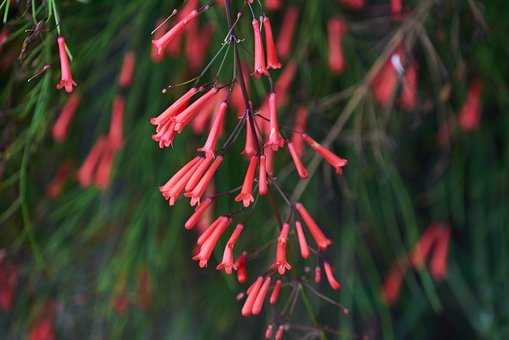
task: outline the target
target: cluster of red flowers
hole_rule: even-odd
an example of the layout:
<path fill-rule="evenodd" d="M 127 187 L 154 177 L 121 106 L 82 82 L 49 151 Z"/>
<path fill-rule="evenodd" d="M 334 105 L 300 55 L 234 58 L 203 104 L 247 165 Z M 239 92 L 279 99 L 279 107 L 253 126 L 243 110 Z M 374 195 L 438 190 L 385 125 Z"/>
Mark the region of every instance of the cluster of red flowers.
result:
<path fill-rule="evenodd" d="M 307 259 L 311 253 L 310 249 L 318 256 L 332 244 L 302 203 L 291 203 L 277 182 L 274 160 L 278 152 L 286 146 L 289 155 L 300 178 L 308 178 L 308 172 L 301 159 L 305 143 L 334 168 L 337 174 L 341 174 L 347 160 L 338 156 L 305 133 L 307 122 L 307 110 L 304 106 L 297 110 L 294 129 L 290 140 L 285 137 L 278 122 L 278 107 L 287 102 L 287 92 L 295 73 L 296 65 L 290 61 L 258 110 L 254 110 L 249 96 L 247 68 L 236 55 L 237 80 L 228 85 L 215 84 L 192 87 L 159 115 L 150 119 L 150 123 L 156 127 L 152 139 L 162 148 L 172 145 L 176 137 L 189 125 L 196 131 L 202 131 L 210 119 L 209 133 L 204 145 L 197 149 L 197 155 L 185 164 L 160 187 L 160 192 L 172 207 L 181 195 L 190 199 L 190 205 L 196 207 L 194 212 L 185 223 L 185 228 L 189 230 L 197 226 L 221 194 L 208 194 L 207 189 L 211 187 L 215 176 L 241 128 L 245 130 L 245 143 L 242 154 L 248 159 L 244 180 L 240 186 L 227 192 L 235 195 L 234 199 L 242 204 L 243 208 L 249 208 L 255 201 L 255 197 L 266 196 L 273 187 L 281 194 L 290 209 L 296 213 L 292 224 L 288 221 L 280 225 L 273 264 L 264 274 L 257 277 L 247 290 L 244 304 L 241 310 L 242 316 L 259 315 L 271 288 L 270 304 L 276 303 L 283 284 L 283 275 L 293 267 L 288 261 L 286 251 L 289 234 L 293 223 L 302 258 Z M 259 19 L 254 17 L 252 21 L 254 58 L 252 75 L 256 78 L 271 77 L 270 70 L 282 68 L 279 56 L 288 54 L 298 12 L 295 8 L 290 8 L 283 20 L 279 43 L 275 42 L 270 19 L 264 13 Z M 201 267 L 206 267 L 221 238 L 237 218 L 236 214 L 223 214 L 211 222 L 199 235 L 192 259 Z M 200 8 L 190 7 L 191 0 L 178 12 L 175 24 L 165 33 L 158 33 L 152 42 L 154 55 L 161 55 L 180 40 L 185 30 L 208 6 Z M 239 282 L 247 281 L 247 263 L 250 258 L 247 251 L 241 251 L 235 257 L 235 246 L 245 228 L 244 223 L 237 223 L 225 246 L 222 261 L 215 267 L 229 275 L 235 271 Z M 228 109 L 232 104 L 240 113 L 234 117 L 239 120 L 236 128 L 227 135 L 222 146 L 218 146 L 219 140 L 226 132 L 224 127 Z M 338 290 L 341 286 L 334 276 L 332 267 L 328 261 L 320 260 L 330 287 Z M 228 43 L 238 43 L 234 27 L 230 26 L 228 36 L 224 40 Z M 303 224 L 315 242 L 317 248 L 309 248 Z M 284 329 L 283 324 L 277 329 L 278 339 L 282 336 Z M 231 10 L 227 1 L 226 10 Z M 282 278 L 274 278 L 278 274 Z"/>

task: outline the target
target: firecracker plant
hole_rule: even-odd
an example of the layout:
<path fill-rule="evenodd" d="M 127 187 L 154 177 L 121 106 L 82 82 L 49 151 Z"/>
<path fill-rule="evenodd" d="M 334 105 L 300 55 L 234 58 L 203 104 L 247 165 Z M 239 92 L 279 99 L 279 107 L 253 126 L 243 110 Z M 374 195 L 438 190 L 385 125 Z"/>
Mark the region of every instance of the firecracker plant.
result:
<path fill-rule="evenodd" d="M 509 14 L 508 5 L 498 0 L 489 5 L 475 0 L 332 0 L 328 1 L 266 0 L 81 2 L 49 0 L 27 1 L 2 0 L 0 4 L 3 25 L 0 31 L 0 226 L 0 338 L 48 340 L 63 338 L 254 338 L 279 339 L 288 338 L 504 338 L 507 304 L 502 298 L 507 270 L 508 129 L 506 63 L 504 14 Z"/>

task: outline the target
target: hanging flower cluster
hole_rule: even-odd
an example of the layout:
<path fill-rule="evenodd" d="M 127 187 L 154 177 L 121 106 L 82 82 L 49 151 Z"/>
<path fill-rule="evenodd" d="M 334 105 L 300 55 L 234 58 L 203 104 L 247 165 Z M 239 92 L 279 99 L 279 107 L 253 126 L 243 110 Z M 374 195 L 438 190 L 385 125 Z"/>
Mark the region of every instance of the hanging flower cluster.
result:
<path fill-rule="evenodd" d="M 339 289 L 341 285 L 334 275 L 334 271 L 329 261 L 323 259 L 323 252 L 333 243 L 301 202 L 291 202 L 278 181 L 275 159 L 285 148 L 299 178 L 306 179 L 309 173 L 302 159 L 306 145 L 314 152 L 319 155 L 340 175 L 347 164 L 347 160 L 337 155 L 306 133 L 308 111 L 306 107 L 301 107 L 297 110 L 292 135 L 287 138 L 279 122 L 278 109 L 287 102 L 288 92 L 296 71 L 295 61 L 289 61 L 257 110 L 250 97 L 249 82 L 251 77 L 272 79 L 271 71 L 282 68 L 281 58 L 286 58 L 289 53 L 298 15 L 297 9 L 290 6 L 285 15 L 277 44 L 270 19 L 266 14 L 251 19 L 253 46 L 252 74 L 247 73 L 248 68 L 238 54 L 234 54 L 236 78 L 231 84 L 222 85 L 217 82 L 205 85 L 195 85 L 187 90 L 167 108 L 157 116 L 150 118 L 150 123 L 156 128 L 152 138 L 161 149 L 174 144 L 179 135 L 189 126 L 198 134 L 209 128 L 204 145 L 196 150 L 196 155 L 188 161 L 158 189 L 170 206 L 175 205 L 180 197 L 187 198 L 194 211 L 185 223 L 186 230 L 194 230 L 211 210 L 216 200 L 228 195 L 241 205 L 240 211 L 253 208 L 258 199 L 272 192 L 278 193 L 286 203 L 290 213 L 288 220 L 279 224 L 272 265 L 255 278 L 241 298 L 245 298 L 241 311 L 244 317 L 260 314 L 267 299 L 270 304 L 276 304 L 282 288 L 291 285 L 291 280 L 285 281 L 285 273 L 295 269 L 287 251 L 291 235 L 295 235 L 303 260 L 315 254 L 320 265 L 317 269 L 323 268 L 327 281 L 332 289 Z M 202 269 L 208 266 L 222 239 L 226 240 L 221 262 L 215 268 L 227 274 L 235 273 L 240 284 L 248 280 L 247 265 L 256 256 L 247 250 L 237 249 L 244 233 L 251 232 L 251 222 L 240 219 L 242 214 L 229 212 L 214 218 L 199 232 L 192 258 Z M 239 186 L 224 193 L 210 193 L 215 177 L 243 128 L 245 139 L 242 154 L 246 159 L 244 179 Z M 199 9 L 189 1 L 178 11 L 171 28 L 160 26 L 153 41 L 154 55 L 159 55 L 180 38 L 184 31 L 208 6 Z M 225 42 L 231 44 L 239 43 L 231 18 L 230 0 L 225 2 L 229 27 Z M 232 106 L 236 113 L 232 118 L 238 122 L 232 131 L 227 131 L 225 122 Z M 338 66 L 337 58 L 342 58 L 341 46 L 335 46 L 334 67 L 341 69 L 345 66 L 342 60 Z M 341 27 L 333 27 L 335 38 L 341 39 L 345 25 L 340 21 Z M 276 338 L 282 338 L 285 327 L 283 323 L 276 329 Z M 267 334 L 272 334 L 272 325 L 268 325 Z M 314 243 L 308 244 L 307 233 Z M 167 32 L 159 32 L 163 27 Z"/>

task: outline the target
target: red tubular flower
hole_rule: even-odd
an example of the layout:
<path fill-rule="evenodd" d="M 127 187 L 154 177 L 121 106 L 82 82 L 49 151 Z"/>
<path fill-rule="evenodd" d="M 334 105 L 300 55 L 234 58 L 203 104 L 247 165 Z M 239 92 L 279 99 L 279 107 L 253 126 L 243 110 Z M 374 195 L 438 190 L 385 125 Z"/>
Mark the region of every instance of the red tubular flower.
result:
<path fill-rule="evenodd" d="M 265 339 L 270 339 L 272 337 L 273 333 L 273 325 L 271 324 L 269 325 L 268 325 L 265 331 L 265 335 L 264 333 Z"/>
<path fill-rule="evenodd" d="M 267 73 L 265 61 L 265 54 L 261 34 L 259 21 L 256 19 L 252 19 L 252 25 L 254 37 L 254 72 L 255 76 L 259 77 Z"/>
<path fill-rule="evenodd" d="M 235 245 L 243 229 L 244 228 L 242 224 L 237 224 L 237 225 L 234 231 L 231 235 L 225 247 L 223 255 L 222 262 L 215 268 L 218 270 L 224 270 L 225 273 L 230 274 L 232 273 L 232 269 L 235 269 L 234 259 L 234 255 L 233 253 Z"/>
<path fill-rule="evenodd" d="M 256 141 L 254 137 L 253 130 L 254 130 L 251 125 L 251 121 L 247 116 L 245 119 L 246 123 L 245 124 L 246 137 L 244 149 L 242 153 L 245 156 L 250 159 L 251 158 L 257 154 L 257 148 Z"/>
<path fill-rule="evenodd" d="M 207 227 L 200 235 L 196 243 L 198 249 L 207 241 L 212 234 L 219 223 L 222 219 L 223 216 L 221 216 L 217 218 L 211 223 Z"/>
<path fill-rule="evenodd" d="M 62 109 L 60 114 L 54 124 L 52 129 L 52 133 L 53 139 L 57 142 L 61 142 L 65 140 L 67 135 L 68 129 L 71 121 L 72 121 L 74 114 L 78 107 L 80 102 L 80 98 L 79 94 L 75 93 L 70 96 L 65 104 Z"/>
<path fill-rule="evenodd" d="M 213 230 L 211 234 L 201 246 L 199 253 L 192 258 L 199 262 L 199 266 L 202 268 L 206 267 L 212 253 L 219 240 L 224 233 L 231 222 L 230 218 L 223 216 L 219 217 L 219 221 Z"/>
<path fill-rule="evenodd" d="M 334 276 L 332 268 L 330 264 L 326 261 L 325 260 L 323 264 L 325 271 L 326 277 L 331 288 L 335 290 L 337 290 L 341 288 L 341 284 L 338 282 Z"/>
<path fill-rule="evenodd" d="M 188 106 L 189 102 L 193 95 L 199 91 L 197 88 L 192 88 L 188 91 L 158 116 L 150 118 L 150 122 L 152 125 L 156 125 L 156 133 L 152 137 L 153 140 L 159 143 L 159 148 L 167 147 L 171 144 L 175 135 L 175 124 L 174 120 L 175 116 L 184 110 Z"/>
<path fill-rule="evenodd" d="M 268 103 L 269 103 L 270 125 L 270 130 L 268 140 L 266 146 L 272 148 L 273 151 L 276 151 L 283 146 L 285 142 L 280 132 L 278 122 L 277 116 L 276 101 L 276 95 L 273 91 L 269 96 Z"/>
<path fill-rule="evenodd" d="M 131 85 L 133 77 L 134 72 L 135 60 L 135 55 L 133 51 L 128 51 L 124 56 L 123 63 L 121 69 L 120 75 L 118 81 L 119 86 L 123 87 L 127 87 Z"/>
<path fill-rule="evenodd" d="M 365 0 L 340 0 L 341 4 L 352 9 L 357 10 L 362 8 L 365 4 Z"/>
<path fill-rule="evenodd" d="M 304 165 L 303 164 L 296 151 L 292 142 L 288 142 L 287 146 L 295 167 L 297 171 L 300 178 L 304 179 L 308 177 L 308 172 Z"/>
<path fill-rule="evenodd" d="M 201 197 L 202 197 L 210 183 L 215 173 L 221 164 L 223 160 L 223 156 L 217 156 L 214 160 L 209 168 L 193 190 L 193 191 L 185 195 L 188 197 L 191 197 L 191 205 L 193 206 L 200 202 Z"/>
<path fill-rule="evenodd" d="M 337 174 L 342 174 L 342 168 L 346 165 L 348 161 L 342 158 L 331 152 L 331 151 L 324 147 L 306 134 L 301 135 L 305 141 L 310 145 L 312 149 L 325 159 L 331 166 L 335 168 Z"/>
<path fill-rule="evenodd" d="M 265 7 L 269 10 L 276 10 L 280 8 L 282 4 L 281 0 L 265 0 Z"/>
<path fill-rule="evenodd" d="M 73 90 L 73 86 L 77 86 L 76 82 L 72 79 L 72 72 L 66 48 L 65 40 L 63 36 L 58 36 L 57 40 L 59 51 L 60 62 L 61 68 L 61 80 L 57 84 L 55 88 L 60 89 L 64 88 L 67 93 L 71 93 Z"/>
<path fill-rule="evenodd" d="M 289 223 L 284 223 L 281 229 L 280 234 L 277 241 L 276 254 L 276 260 L 273 265 L 273 268 L 277 270 L 280 275 L 284 275 L 286 270 L 289 270 L 293 267 L 287 262 L 286 253 L 286 249 L 289 230 Z"/>
<path fill-rule="evenodd" d="M 47 196 L 51 198 L 55 198 L 60 195 L 62 189 L 70 174 L 71 169 L 71 165 L 69 161 L 67 161 L 60 165 L 57 171 L 55 176 L 52 180 L 47 186 L 46 191 Z"/>
<path fill-rule="evenodd" d="M 307 119 L 308 111 L 306 107 L 301 106 L 297 110 L 291 141 L 298 156 L 301 157 L 303 153 L 304 148 L 304 144 L 303 140 L 302 135 L 305 131 L 307 123 Z"/>
<path fill-rule="evenodd" d="M 174 117 L 188 106 L 189 102 L 193 95 L 197 93 L 200 90 L 194 87 L 193 87 L 178 99 L 164 111 L 159 115 L 150 119 L 150 123 L 158 127 L 156 130 L 158 133 L 159 127 L 163 125 L 167 123 Z"/>
<path fill-rule="evenodd" d="M 110 124 L 109 136 L 108 137 L 111 148 L 115 151 L 120 149 L 123 143 L 123 115 L 125 107 L 125 101 L 123 96 L 117 95 L 114 99 Z"/>
<path fill-rule="evenodd" d="M 269 18 L 265 16 L 263 19 L 263 23 L 267 53 L 267 63 L 266 61 L 267 68 L 277 69 L 281 68 L 281 64 L 278 58 L 276 46 L 274 42 L 273 34 L 271 24 Z"/>
<path fill-rule="evenodd" d="M 287 10 L 284 16 L 280 32 L 278 38 L 278 42 L 277 46 L 279 54 L 282 58 L 286 58 L 289 54 L 291 49 L 292 41 L 299 14 L 298 8 L 294 6 L 290 6 Z"/>
<path fill-rule="evenodd" d="M 313 219 L 305 208 L 301 203 L 296 203 L 296 209 L 305 223 L 308 229 L 316 243 L 321 250 L 325 250 L 333 242 L 326 237 Z"/>
<path fill-rule="evenodd" d="M 187 15 L 178 22 L 178 23 L 162 36 L 156 40 L 152 40 L 152 43 L 155 50 L 156 55 L 161 56 L 173 40 L 174 41 L 179 36 L 181 35 L 184 30 L 186 25 L 198 16 L 199 12 L 194 10 Z"/>
<path fill-rule="evenodd" d="M 0 254 L 0 308 L 5 311 L 9 311 L 11 310 L 15 294 L 16 287 L 18 282 L 18 270 L 16 265 L 8 261 L 5 257 L 5 252 L 2 251 Z"/>
<path fill-rule="evenodd" d="M 222 102 L 219 106 L 214 116 L 214 120 L 213 120 L 209 135 L 204 146 L 197 150 L 204 152 L 207 156 L 214 157 L 215 155 L 215 149 L 223 127 L 225 115 L 227 108 L 227 102 Z"/>
<path fill-rule="evenodd" d="M 266 163 L 266 158 L 263 154 L 261 157 L 260 155 L 259 175 L 259 184 L 258 182 L 259 188 L 259 194 L 262 196 L 267 194 L 268 192 L 267 178 Z"/>
<path fill-rule="evenodd" d="M 201 159 L 199 164 L 187 183 L 184 189 L 184 192 L 188 193 L 192 191 L 196 186 L 199 182 L 203 176 L 203 175 L 208 169 L 213 161 L 213 157 L 207 156 L 206 157 Z"/>
<path fill-rule="evenodd" d="M 444 279 L 447 271 L 447 258 L 449 245 L 450 235 L 450 227 L 442 227 L 437 237 L 435 250 L 431 259 L 430 266 L 430 271 L 432 275 L 435 279 L 439 281 Z"/>
<path fill-rule="evenodd" d="M 316 266 L 314 272 L 314 282 L 318 284 L 319 282 L 320 284 L 321 278 L 321 268 L 318 266 Z"/>
<path fill-rule="evenodd" d="M 392 60 L 401 60 L 403 56 L 400 50 L 396 53 L 391 56 L 382 67 L 373 80 L 372 85 L 372 89 L 376 100 L 379 104 L 383 106 L 387 106 L 390 102 L 396 90 L 398 79 L 398 73 Z"/>
<path fill-rule="evenodd" d="M 397 261 L 395 265 L 391 269 L 388 275 L 385 279 L 384 284 L 382 290 L 382 297 L 385 302 L 390 305 L 394 303 L 398 299 L 405 274 L 408 267 L 401 261 Z"/>
<path fill-rule="evenodd" d="M 79 169 L 77 173 L 77 178 L 82 187 L 87 187 L 91 185 L 93 181 L 95 171 L 102 155 L 104 151 L 107 147 L 107 140 L 104 136 L 100 136 L 97 141 L 95 145 L 93 146 L 85 160 Z"/>
<path fill-rule="evenodd" d="M 407 68 L 405 72 L 402 87 L 401 100 L 401 104 L 402 108 L 408 111 L 411 111 L 415 109 L 417 102 L 417 66 L 415 62 L 412 62 Z"/>
<path fill-rule="evenodd" d="M 244 251 L 237 259 L 234 264 L 234 268 L 236 268 L 237 274 L 237 281 L 240 283 L 244 283 L 247 279 L 247 252 Z"/>
<path fill-rule="evenodd" d="M 100 158 L 95 177 L 94 182 L 97 187 L 102 190 L 106 189 L 109 185 L 110 181 L 110 175 L 112 167 L 113 161 L 113 155 L 114 157 L 113 151 L 109 145 L 104 148 Z"/>
<path fill-rule="evenodd" d="M 202 158 L 198 156 L 197 156 L 187 163 L 164 184 L 165 185 L 160 186 L 160 192 L 163 193 L 167 191 L 173 186 L 197 164 Z"/>
<path fill-rule="evenodd" d="M 183 129 L 196 115 L 200 113 L 200 111 L 213 97 L 218 91 L 217 87 L 213 87 L 207 92 L 202 96 L 195 101 L 185 109 L 174 117 L 176 124 L 174 130 L 180 133 Z"/>
<path fill-rule="evenodd" d="M 255 174 L 258 161 L 258 157 L 254 156 L 250 159 L 249 163 L 241 190 L 239 194 L 235 197 L 235 201 L 239 202 L 242 201 L 244 207 L 249 207 L 250 203 L 254 201 L 254 199 L 252 195 L 252 191 L 254 179 Z"/>
<path fill-rule="evenodd" d="M 200 163 L 200 157 L 198 160 L 191 166 L 187 172 L 179 176 L 177 180 L 173 181 L 168 185 L 165 184 L 164 188 L 160 189 L 162 194 L 168 202 L 171 207 L 175 204 L 176 200 L 184 190 L 187 183 L 196 170 Z"/>
<path fill-rule="evenodd" d="M 477 129 L 479 125 L 480 120 L 481 108 L 481 99 L 482 85 L 479 80 L 475 80 L 470 86 L 468 92 L 466 100 L 464 103 L 458 118 L 458 122 L 463 131 L 471 131 Z"/>
<path fill-rule="evenodd" d="M 193 11 L 198 9 L 199 0 L 189 0 L 184 2 L 184 4 L 178 12 L 176 20 L 180 21 L 184 19 Z M 175 37 L 168 45 L 165 51 L 169 53 L 172 56 L 177 56 L 180 52 L 181 47 L 181 43 L 183 36 L 183 30 L 178 33 Z M 186 25 L 186 32 L 188 33 L 187 40 L 188 40 L 192 37 L 189 35 L 190 31 L 196 31 L 198 24 L 194 19 Z"/>
<path fill-rule="evenodd" d="M 270 286 L 271 281 L 271 277 L 266 277 L 263 283 L 263 284 L 259 290 L 255 300 L 253 304 L 252 311 L 251 311 L 253 315 L 258 315 L 261 311 L 263 307 L 264 302 Z"/>
<path fill-rule="evenodd" d="M 159 19 L 156 24 L 157 29 L 158 28 L 154 34 L 154 40 L 157 40 L 161 38 L 164 34 L 168 27 L 167 21 L 163 19 Z M 152 46 L 150 56 L 152 61 L 156 63 L 158 63 L 162 61 L 164 57 L 164 50 L 162 54 L 158 54 L 157 50 L 153 44 Z"/>
<path fill-rule="evenodd" d="M 275 340 L 282 340 L 284 335 L 284 331 L 285 329 L 283 325 L 280 325 L 277 330 L 275 337 Z"/>
<path fill-rule="evenodd" d="M 277 301 L 280 294 L 281 289 L 282 285 L 282 280 L 278 279 L 275 284 L 269 300 L 270 304 L 275 304 Z"/>
<path fill-rule="evenodd" d="M 245 317 L 251 315 L 253 306 L 259 291 L 262 285 L 263 281 L 263 277 L 259 276 L 256 280 L 250 287 L 248 290 L 248 296 L 243 306 L 241 311 L 241 315 Z"/>
<path fill-rule="evenodd" d="M 403 0 L 391 0 L 391 13 L 393 18 L 398 19 L 399 19 L 402 13 L 403 7 Z"/>
<path fill-rule="evenodd" d="M 210 207 L 213 201 L 211 198 L 207 198 L 199 204 L 195 211 L 189 218 L 184 225 L 186 229 L 190 230 L 194 228 L 197 225 L 205 211 Z"/>
<path fill-rule="evenodd" d="M 339 18 L 331 18 L 328 23 L 328 34 L 329 56 L 329 66 L 331 70 L 336 73 L 340 73 L 344 70 L 345 66 L 345 62 L 342 47 L 342 43 L 343 37 L 346 31 L 346 24 L 344 20 Z"/>
<path fill-rule="evenodd" d="M 302 258 L 306 259 L 309 257 L 310 253 L 307 241 L 301 224 L 300 221 L 296 221 L 295 224 L 299 245 L 300 251 Z"/>

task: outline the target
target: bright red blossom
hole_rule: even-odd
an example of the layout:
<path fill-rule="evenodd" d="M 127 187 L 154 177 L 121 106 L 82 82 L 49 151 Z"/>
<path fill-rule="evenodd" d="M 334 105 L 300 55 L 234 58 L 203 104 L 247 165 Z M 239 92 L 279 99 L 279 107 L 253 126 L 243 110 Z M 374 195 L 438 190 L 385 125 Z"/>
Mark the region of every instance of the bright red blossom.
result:
<path fill-rule="evenodd" d="M 71 68 L 68 55 L 66 50 L 66 46 L 64 37 L 60 36 L 57 40 L 59 51 L 60 62 L 61 68 L 61 80 L 57 84 L 55 88 L 60 89 L 64 88 L 67 93 L 71 93 L 73 90 L 73 86 L 77 86 L 77 83 L 73 80 Z"/>
<path fill-rule="evenodd" d="M 304 179 L 308 177 L 308 172 L 298 155 L 294 147 L 292 142 L 288 142 L 287 146 L 295 167 L 297 171 L 300 178 Z"/>
<path fill-rule="evenodd" d="M 326 148 L 324 147 L 306 134 L 301 135 L 305 141 L 310 145 L 312 149 L 325 159 L 331 166 L 335 168 L 337 174 L 342 174 L 342 168 L 346 165 L 348 161 L 336 155 Z"/>
<path fill-rule="evenodd" d="M 252 19 L 252 26 L 254 38 L 254 74 L 258 77 L 267 73 L 265 59 L 265 53 L 262 40 L 259 21 L 256 19 Z"/>
<path fill-rule="evenodd" d="M 345 62 L 343 54 L 342 45 L 343 36 L 346 32 L 346 24 L 344 20 L 339 18 L 331 18 L 328 23 L 328 34 L 329 56 L 329 66 L 331 70 L 336 73 L 340 73 L 344 70 L 345 66 Z"/>
<path fill-rule="evenodd" d="M 481 108 L 481 98 L 482 86 L 480 80 L 475 80 L 470 86 L 466 99 L 461 110 L 458 118 L 458 122 L 463 131 L 470 131 L 474 130 L 479 127 Z"/>
<path fill-rule="evenodd" d="M 187 15 L 183 18 L 166 33 L 156 40 L 152 40 L 152 43 L 155 49 L 155 54 L 159 56 L 163 55 L 165 50 L 173 40 L 177 39 L 184 30 L 186 25 L 198 16 L 199 12 L 194 10 Z"/>
<path fill-rule="evenodd" d="M 242 201 L 244 207 L 248 207 L 254 200 L 252 195 L 252 191 L 255 173 L 258 159 L 255 155 L 250 159 L 249 163 L 241 190 L 241 192 L 235 197 L 235 201 L 239 202 Z"/>
<path fill-rule="evenodd" d="M 268 275 L 264 280 L 263 284 L 259 290 L 255 300 L 253 304 L 252 311 L 251 311 L 253 315 L 258 315 L 261 311 L 263 307 L 264 302 L 270 286 L 271 280 L 271 279 Z"/>
<path fill-rule="evenodd" d="M 204 152 L 208 156 L 214 157 L 215 153 L 216 146 L 223 128 L 225 115 L 227 108 L 227 102 L 222 102 L 216 111 L 212 124 L 209 135 L 204 146 L 197 150 Z"/>
<path fill-rule="evenodd" d="M 295 207 L 298 212 L 308 228 L 308 229 L 316 243 L 321 250 L 325 250 L 332 242 L 326 237 L 313 219 L 305 208 L 301 203 L 297 203 Z"/>
<path fill-rule="evenodd" d="M 300 251 L 302 258 L 306 259 L 309 257 L 310 253 L 306 238 L 300 221 L 296 221 L 295 223 Z"/>
<path fill-rule="evenodd" d="M 277 301 L 281 290 L 282 284 L 282 280 L 278 279 L 280 280 L 277 280 L 274 286 L 272 293 L 270 297 L 270 304 L 275 304 Z"/>
<path fill-rule="evenodd" d="M 286 251 L 289 228 L 290 227 L 288 223 L 284 223 L 281 229 L 280 234 L 277 241 L 276 252 L 276 260 L 273 265 L 274 269 L 276 269 L 280 275 L 284 275 L 286 270 L 290 270 L 292 267 L 287 261 L 286 255 Z"/>
<path fill-rule="evenodd" d="M 234 262 L 234 256 L 233 252 L 235 244 L 237 241 L 243 229 L 244 228 L 242 224 L 237 224 L 237 225 L 234 231 L 231 235 L 225 247 L 223 255 L 222 262 L 215 268 L 219 270 L 224 270 L 225 273 L 230 274 L 232 273 L 232 269 L 236 269 Z"/>

